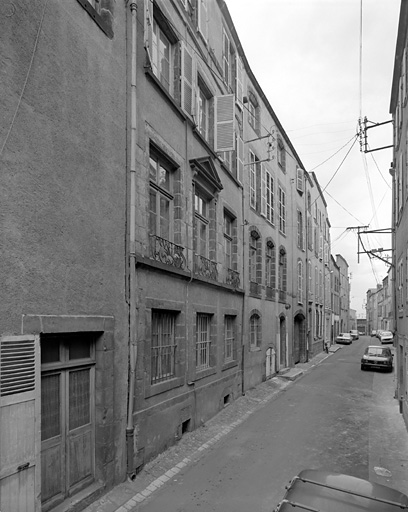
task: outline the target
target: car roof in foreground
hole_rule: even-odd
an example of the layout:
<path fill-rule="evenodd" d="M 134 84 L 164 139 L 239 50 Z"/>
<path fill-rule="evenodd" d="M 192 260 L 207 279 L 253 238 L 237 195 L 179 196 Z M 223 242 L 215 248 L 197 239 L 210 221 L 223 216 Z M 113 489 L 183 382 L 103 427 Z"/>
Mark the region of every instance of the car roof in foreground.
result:
<path fill-rule="evenodd" d="M 308 469 L 300 472 L 298 476 L 293 479 L 282 501 L 276 510 L 280 512 L 297 512 L 308 510 L 330 512 L 356 512 L 360 511 L 383 512 L 395 512 L 399 510 L 408 510 L 408 496 L 392 488 L 348 475 L 318 470 Z"/>

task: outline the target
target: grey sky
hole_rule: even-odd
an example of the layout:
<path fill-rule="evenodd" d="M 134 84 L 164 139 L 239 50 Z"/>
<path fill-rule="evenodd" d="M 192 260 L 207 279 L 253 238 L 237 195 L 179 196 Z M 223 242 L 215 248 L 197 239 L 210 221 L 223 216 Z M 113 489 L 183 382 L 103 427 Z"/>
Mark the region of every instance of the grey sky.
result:
<path fill-rule="evenodd" d="M 363 0 L 362 47 L 362 81 L 360 81 L 360 0 L 226 0 L 231 15 L 250 65 L 255 75 L 308 171 L 314 170 L 323 189 L 332 178 L 353 143 L 345 145 L 356 134 L 359 114 L 375 123 L 390 120 L 389 107 L 395 48 L 400 4 L 400 0 Z M 345 232 L 346 227 L 370 224 L 370 229 L 389 228 L 391 224 L 391 179 L 389 171 L 393 151 L 389 149 L 365 154 L 360 152 L 360 145 L 358 140 L 325 191 L 330 221 L 333 227 L 331 233 L 333 254 L 341 253 L 349 263 L 351 275 L 351 307 L 357 310 L 358 316 L 366 315 L 363 306 L 367 289 L 373 287 L 385 277 L 388 266 L 363 254 L 357 264 L 357 236 L 352 232 Z M 391 124 L 386 127 L 368 130 L 370 148 L 392 144 Z M 363 239 L 367 248 L 390 248 L 391 238 L 372 234 Z M 345 147 L 329 160 L 343 145 Z"/>

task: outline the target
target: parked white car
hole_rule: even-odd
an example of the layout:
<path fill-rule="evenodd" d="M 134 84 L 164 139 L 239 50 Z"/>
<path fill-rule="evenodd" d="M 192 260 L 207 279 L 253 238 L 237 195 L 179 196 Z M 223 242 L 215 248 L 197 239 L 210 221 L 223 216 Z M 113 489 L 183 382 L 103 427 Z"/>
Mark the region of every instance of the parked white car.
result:
<path fill-rule="evenodd" d="M 393 343 L 393 339 L 394 337 L 392 332 L 390 331 L 381 331 L 380 338 L 379 337 L 381 344 L 389 343 Z"/>

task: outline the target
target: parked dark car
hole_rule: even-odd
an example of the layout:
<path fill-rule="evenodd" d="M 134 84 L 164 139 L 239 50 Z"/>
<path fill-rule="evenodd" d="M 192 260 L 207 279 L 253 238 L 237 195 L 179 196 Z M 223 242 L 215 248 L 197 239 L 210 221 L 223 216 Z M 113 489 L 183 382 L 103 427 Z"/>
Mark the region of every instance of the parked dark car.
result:
<path fill-rule="evenodd" d="M 364 370 L 371 368 L 375 368 L 385 370 L 391 372 L 393 369 L 393 355 L 390 348 L 375 345 L 373 346 L 368 346 L 365 350 L 361 360 L 361 369 Z"/>
<path fill-rule="evenodd" d="M 352 342 L 352 337 L 350 333 L 339 333 L 339 334 L 336 338 L 336 343 L 339 344 L 351 344 Z"/>
<path fill-rule="evenodd" d="M 274 512 L 303 512 L 307 511 L 324 512 L 359 512 L 363 511 L 380 512 L 396 512 L 400 510 L 408 510 L 408 496 L 390 487 L 348 475 L 318 470 L 308 469 L 300 472 L 298 476 L 294 477 L 288 487 L 283 499 L 274 510 Z"/>

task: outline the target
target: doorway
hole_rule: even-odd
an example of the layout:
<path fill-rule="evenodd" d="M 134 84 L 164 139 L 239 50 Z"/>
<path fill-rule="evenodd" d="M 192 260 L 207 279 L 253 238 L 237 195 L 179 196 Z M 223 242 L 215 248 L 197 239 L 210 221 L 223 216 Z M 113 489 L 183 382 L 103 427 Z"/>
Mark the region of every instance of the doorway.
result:
<path fill-rule="evenodd" d="M 293 344 L 293 360 L 294 364 L 306 361 L 306 339 L 305 320 L 305 316 L 301 313 L 297 313 L 294 318 Z"/>
<path fill-rule="evenodd" d="M 95 457 L 95 343 L 94 336 L 82 333 L 73 335 L 42 335 L 41 340 L 41 498 L 43 511 L 49 510 L 94 481 Z"/>
<path fill-rule="evenodd" d="M 281 315 L 279 319 L 280 345 L 280 368 L 284 368 L 287 364 L 286 359 L 286 320 L 285 316 Z"/>

